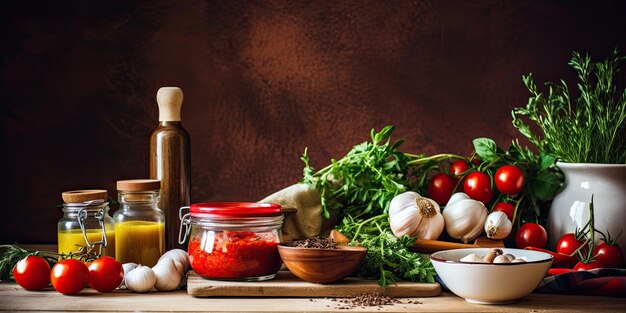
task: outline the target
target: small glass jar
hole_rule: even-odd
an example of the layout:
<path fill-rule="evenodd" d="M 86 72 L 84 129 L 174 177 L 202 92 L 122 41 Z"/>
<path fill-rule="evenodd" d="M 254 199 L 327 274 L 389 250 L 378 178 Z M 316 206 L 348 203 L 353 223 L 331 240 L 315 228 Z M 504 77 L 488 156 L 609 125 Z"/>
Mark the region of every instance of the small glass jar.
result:
<path fill-rule="evenodd" d="M 188 253 L 191 267 L 200 276 L 211 279 L 245 281 L 259 281 L 273 279 L 280 268 L 282 263 L 277 246 L 281 240 L 281 229 L 284 219 L 280 205 L 243 202 L 217 202 L 195 204 L 180 209 L 181 226 L 179 236 L 179 243 L 183 245 L 189 236 Z M 189 213 L 184 214 L 187 209 Z"/>
<path fill-rule="evenodd" d="M 85 247 L 90 251 L 98 254 L 115 257 L 115 237 L 113 220 L 109 213 L 108 198 L 108 194 L 106 190 L 78 190 L 63 192 L 62 197 L 64 202 L 62 206 L 63 216 L 59 221 L 57 225 L 58 243 L 58 253 L 63 254 L 76 253 L 80 251 L 81 247 Z"/>
<path fill-rule="evenodd" d="M 165 217 L 163 211 L 159 208 L 160 190 L 160 180 L 154 180 L 144 179 L 142 180 L 123 180 L 117 182 L 119 208 L 114 215 L 116 239 L 116 258 L 122 263 L 130 262 L 152 267 L 156 264 L 161 255 L 165 252 Z"/>

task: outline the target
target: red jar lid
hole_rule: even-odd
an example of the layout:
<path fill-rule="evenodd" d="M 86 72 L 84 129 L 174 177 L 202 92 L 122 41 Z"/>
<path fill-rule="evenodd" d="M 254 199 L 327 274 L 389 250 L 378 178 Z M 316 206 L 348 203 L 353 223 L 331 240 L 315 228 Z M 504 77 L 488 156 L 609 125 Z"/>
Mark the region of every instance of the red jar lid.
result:
<path fill-rule="evenodd" d="M 190 216 L 203 216 L 208 215 L 230 217 L 251 217 L 274 216 L 278 216 L 282 214 L 282 207 L 278 204 L 246 202 L 207 202 L 203 203 L 192 204 L 190 207 Z"/>

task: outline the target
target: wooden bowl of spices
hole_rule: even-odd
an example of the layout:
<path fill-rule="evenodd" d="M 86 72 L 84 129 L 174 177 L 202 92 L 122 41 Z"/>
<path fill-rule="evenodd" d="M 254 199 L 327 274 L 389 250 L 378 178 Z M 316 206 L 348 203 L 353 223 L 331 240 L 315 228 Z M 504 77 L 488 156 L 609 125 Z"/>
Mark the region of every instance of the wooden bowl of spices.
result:
<path fill-rule="evenodd" d="M 279 253 L 286 267 L 296 276 L 306 281 L 323 284 L 336 282 L 355 272 L 367 252 L 367 248 L 339 245 L 331 238 L 319 237 L 314 237 L 308 239 L 289 242 L 278 246 Z"/>

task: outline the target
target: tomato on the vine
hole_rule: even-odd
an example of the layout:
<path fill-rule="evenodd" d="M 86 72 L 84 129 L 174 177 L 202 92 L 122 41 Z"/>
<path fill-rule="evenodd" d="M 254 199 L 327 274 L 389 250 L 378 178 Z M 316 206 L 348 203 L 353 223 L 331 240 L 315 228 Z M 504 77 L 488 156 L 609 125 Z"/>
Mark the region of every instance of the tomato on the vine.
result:
<path fill-rule="evenodd" d="M 469 170 L 469 165 L 466 161 L 462 160 L 457 160 L 450 165 L 450 169 L 449 170 L 451 175 L 453 176 L 457 176 L 457 177 Z"/>
<path fill-rule="evenodd" d="M 100 292 L 111 292 L 121 285 L 124 278 L 124 271 L 121 263 L 114 258 L 108 256 L 104 256 L 97 259 L 89 265 L 89 286 L 94 289 Z"/>
<path fill-rule="evenodd" d="M 623 253 L 619 245 L 615 243 L 610 244 L 605 241 L 602 241 L 594 248 L 593 253 L 597 261 L 598 261 L 603 265 L 608 268 L 621 268 L 624 264 L 624 258 Z"/>
<path fill-rule="evenodd" d="M 497 203 L 496 203 L 493 209 L 493 211 L 500 211 L 506 214 L 509 220 L 513 221 L 513 216 L 515 211 L 515 207 L 513 204 L 505 202 L 499 202 Z"/>
<path fill-rule="evenodd" d="M 457 183 L 456 179 L 450 176 L 443 173 L 439 173 L 432 177 L 429 182 L 427 190 L 429 197 L 434 200 L 441 205 L 445 205 L 453 194 Z"/>
<path fill-rule="evenodd" d="M 572 233 L 567 233 L 560 238 L 557 243 L 556 248 L 557 252 L 568 255 L 572 254 L 577 250 L 584 244 L 584 240 L 579 240 L 576 238 L 576 234 Z M 584 252 L 586 251 L 584 247 L 581 251 Z"/>
<path fill-rule="evenodd" d="M 521 169 L 513 165 L 504 165 L 499 168 L 496 172 L 494 177 L 494 181 L 497 188 L 501 193 L 509 195 L 515 195 L 521 192 L 524 186 L 525 180 L 524 175 Z"/>
<path fill-rule="evenodd" d="M 75 294 L 81 291 L 87 284 L 89 280 L 89 271 L 86 265 L 81 261 L 74 259 L 64 259 L 55 264 L 50 274 L 50 279 L 54 288 L 61 293 L 66 294 Z"/>
<path fill-rule="evenodd" d="M 521 226 L 518 230 L 516 234 L 516 246 L 521 249 L 528 247 L 546 248 L 547 240 L 547 233 L 543 226 L 539 224 L 533 223 L 526 223 Z"/>
<path fill-rule="evenodd" d="M 604 267 L 602 263 L 597 260 L 591 260 L 593 261 L 585 262 L 579 262 L 574 266 L 574 270 L 579 271 L 584 271 L 593 269 L 600 268 Z"/>
<path fill-rule="evenodd" d="M 17 263 L 13 269 L 13 275 L 16 282 L 26 290 L 36 291 L 44 289 L 50 282 L 50 271 L 51 271 L 49 263 L 43 258 L 38 256 L 29 256 L 17 262 Z"/>
<path fill-rule="evenodd" d="M 463 190 L 470 198 L 486 203 L 490 202 L 493 197 L 493 191 L 491 185 L 491 179 L 489 175 L 485 173 L 476 171 L 467 175 L 463 185 Z"/>

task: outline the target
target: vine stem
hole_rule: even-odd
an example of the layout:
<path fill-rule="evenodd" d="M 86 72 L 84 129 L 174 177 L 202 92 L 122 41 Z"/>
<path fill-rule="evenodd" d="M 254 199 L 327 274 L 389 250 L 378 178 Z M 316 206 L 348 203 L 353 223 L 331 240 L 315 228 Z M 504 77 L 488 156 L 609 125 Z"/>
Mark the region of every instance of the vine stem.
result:
<path fill-rule="evenodd" d="M 417 155 L 405 153 L 406 156 L 413 159 L 413 160 L 406 162 L 410 165 L 417 165 L 426 163 L 433 160 L 438 161 L 445 159 L 464 159 L 466 158 L 455 154 L 439 154 L 428 157 L 421 157 Z"/>
<path fill-rule="evenodd" d="M 352 238 L 351 242 L 354 242 L 360 233 L 361 230 L 364 225 L 366 224 L 382 218 L 388 217 L 388 214 L 383 214 L 375 216 L 363 221 L 364 222 L 359 223 L 356 231 Z"/>

